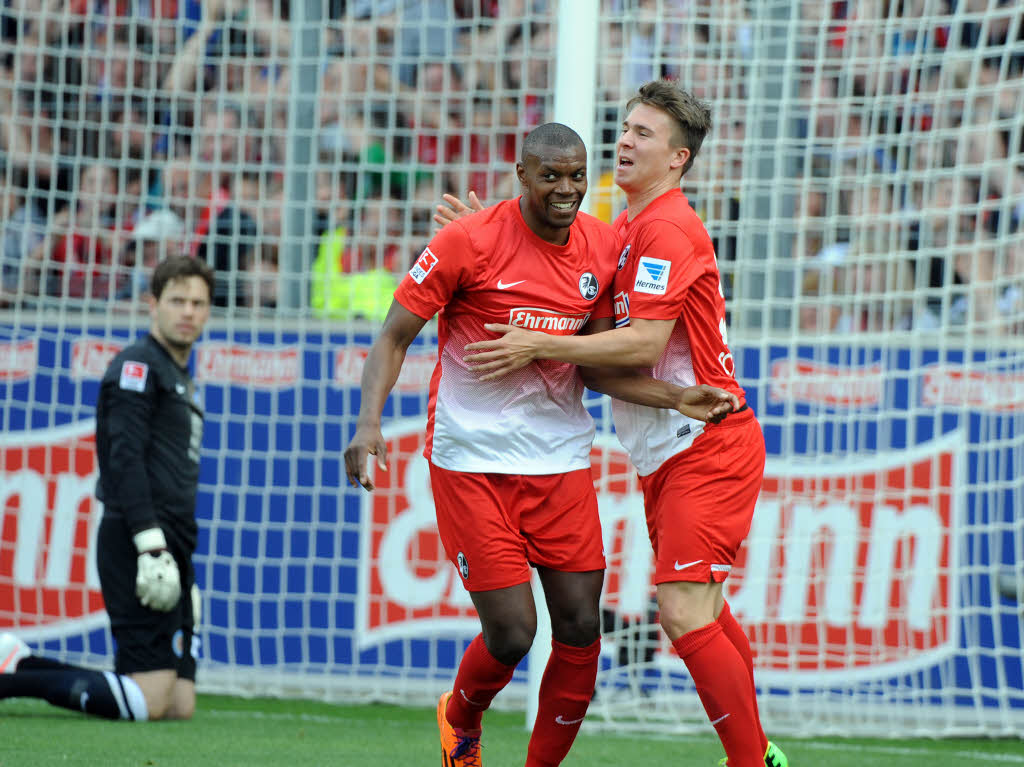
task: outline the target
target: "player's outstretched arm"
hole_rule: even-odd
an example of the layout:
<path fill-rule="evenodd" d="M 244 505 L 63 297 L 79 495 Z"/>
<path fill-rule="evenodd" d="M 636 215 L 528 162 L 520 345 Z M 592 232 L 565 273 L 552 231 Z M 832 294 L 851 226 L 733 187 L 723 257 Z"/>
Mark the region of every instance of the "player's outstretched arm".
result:
<path fill-rule="evenodd" d="M 610 368 L 580 368 L 582 378 L 588 388 L 624 401 L 655 408 L 673 409 L 688 417 L 709 423 L 717 423 L 740 407 L 738 396 L 726 390 L 704 384 L 687 387 L 683 387 L 653 378 L 641 372 Z"/>
<path fill-rule="evenodd" d="M 369 455 L 375 455 L 379 469 L 386 470 L 388 466 L 387 450 L 380 426 L 380 416 L 387 398 L 397 379 L 408 347 L 427 321 L 412 313 L 397 301 L 393 301 L 379 336 L 373 345 L 364 364 L 361 380 L 361 399 L 356 431 L 344 452 L 347 480 L 354 487 L 361 486 L 367 490 L 374 490 L 374 485 L 369 476 L 367 465 Z"/>
<path fill-rule="evenodd" d="M 739 408 L 739 398 L 726 390 L 707 385 L 683 387 L 653 378 L 649 373 L 639 370 L 614 367 L 579 367 L 584 382 L 589 388 L 624 401 L 655 408 L 675 409 L 687 417 L 711 423 L 718 423 L 730 413 Z M 612 331 L 612 318 L 599 318 L 589 322 L 581 332 L 586 336 Z"/>
<path fill-rule="evenodd" d="M 510 325 L 487 323 L 484 327 L 489 331 L 502 334 L 499 338 L 466 344 L 465 350 L 470 353 L 463 358 L 471 371 L 480 374 L 480 380 L 493 379 L 524 366 L 536 359 L 549 359 L 591 367 L 639 368 L 654 366 L 663 352 L 676 320 L 647 320 L 633 319 L 629 326 L 587 335 L 557 336 L 539 331 L 526 330 Z"/>
<path fill-rule="evenodd" d="M 464 203 L 460 198 L 450 194 L 444 194 L 443 198 L 446 204 L 437 206 L 433 219 L 436 224 L 435 233 L 449 223 L 470 214 L 481 210 L 485 207 L 479 199 L 475 191 L 468 192 L 469 204 Z"/>

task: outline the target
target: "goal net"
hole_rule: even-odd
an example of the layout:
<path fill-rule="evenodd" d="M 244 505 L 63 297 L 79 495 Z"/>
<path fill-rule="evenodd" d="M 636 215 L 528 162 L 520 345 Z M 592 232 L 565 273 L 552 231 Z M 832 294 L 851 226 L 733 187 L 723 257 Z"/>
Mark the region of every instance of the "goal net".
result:
<path fill-rule="evenodd" d="M 0 624 L 43 651 L 73 662 L 110 665 L 113 650 L 96 577 L 93 420 L 98 379 L 116 351 L 147 328 L 146 274 L 163 255 L 185 251 L 217 269 L 215 314 L 192 360 L 206 412 L 195 572 L 206 599 L 198 680 L 201 691 L 430 703 L 446 688 L 479 622 L 439 544 L 422 449 L 429 376 L 437 350 L 433 323 L 415 341 L 383 417 L 392 465 L 372 495 L 346 487 L 341 455 L 358 416 L 360 370 L 396 287 L 432 234 L 431 214 L 444 193 L 474 190 L 488 203 L 518 194 L 513 166 L 529 129 L 558 117 L 590 137 L 590 211 L 610 221 L 625 205 L 612 180 L 614 147 L 626 100 L 643 81 L 668 76 L 711 104 L 714 126 L 683 186 L 715 242 L 729 313 L 729 338 L 738 376 L 764 428 L 769 457 L 753 527 L 724 590 L 751 642 L 762 718 L 769 733 L 911 736 L 1024 733 L 1021 631 L 1024 600 L 1024 24 L 1019 4 L 1000 0 L 864 0 L 857 2 L 634 0 L 512 2 L 195 0 L 9 2 L 0 7 L 0 267 Z M 587 393 L 598 428 L 593 455 L 608 562 L 601 669 L 587 727 L 711 732 L 690 680 L 656 622 L 650 550 L 636 476 L 613 433 L 606 399 Z M 525 661 L 497 705 L 523 708 L 543 654 Z M 594 62 L 564 42 L 594 19 Z M 563 116 L 559 109 L 573 93 L 593 94 L 594 113 Z"/>

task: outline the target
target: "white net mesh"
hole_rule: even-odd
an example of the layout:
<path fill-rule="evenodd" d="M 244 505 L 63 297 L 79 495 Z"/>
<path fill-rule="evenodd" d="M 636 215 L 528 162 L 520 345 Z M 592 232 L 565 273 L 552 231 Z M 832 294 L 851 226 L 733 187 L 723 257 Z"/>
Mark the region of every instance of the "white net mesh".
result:
<path fill-rule="evenodd" d="M 199 683 L 207 689 L 427 701 L 447 684 L 477 621 L 439 548 L 419 450 L 435 340 L 428 331 L 413 349 L 386 415 L 395 466 L 373 498 L 344 489 L 339 456 L 355 424 L 360 366 L 393 290 L 431 234 L 430 214 L 443 193 L 475 190 L 488 202 L 517 194 L 513 165 L 527 131 L 554 118 L 556 67 L 578 67 L 578 88 L 595 88 L 590 201 L 594 213 L 610 220 L 625 203 L 611 181 L 614 145 L 626 100 L 646 79 L 670 76 L 711 104 L 714 126 L 683 186 L 717 244 L 739 376 L 764 426 L 770 458 L 758 514 L 727 594 L 752 641 L 766 727 L 776 731 L 888 734 L 1020 733 L 1024 440 L 1024 235 L 1024 32 L 1019 4 L 989 0 L 829 2 L 667 0 L 600 2 L 595 70 L 560 48 L 556 2 L 180 0 L 7 2 L 0 9 L 0 225 L 3 237 L 0 336 L 0 622 L 63 657 L 105 664 L 111 656 L 92 562 L 95 519 L 91 422 L 98 378 L 114 351 L 149 324 L 140 304 L 149 268 L 166 253 L 188 251 L 218 268 L 217 315 L 197 350 L 196 371 L 207 409 L 197 571 L 208 606 Z M 609 557 L 604 661 L 590 721 L 665 729 L 707 726 L 685 671 L 660 634 L 651 602 L 650 555 L 633 474 L 611 434 L 606 402 L 589 399 L 603 434 L 594 453 Z M 501 700 L 518 705 L 525 695 L 522 672 Z"/>

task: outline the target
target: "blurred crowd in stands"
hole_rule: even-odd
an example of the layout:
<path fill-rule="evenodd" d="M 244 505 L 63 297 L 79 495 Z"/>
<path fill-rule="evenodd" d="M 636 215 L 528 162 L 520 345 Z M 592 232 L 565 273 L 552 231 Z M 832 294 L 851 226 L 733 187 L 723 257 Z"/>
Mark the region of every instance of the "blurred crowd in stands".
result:
<path fill-rule="evenodd" d="M 0 233 L 2 237 L 0 307 L 40 305 L 47 299 L 87 299 L 89 307 L 131 306 L 144 290 L 147 269 L 166 252 L 186 252 L 208 260 L 218 270 L 217 306 L 267 312 L 284 305 L 288 272 L 302 271 L 302 310 L 329 317 L 381 319 L 393 289 L 432 233 L 431 212 L 443 193 L 473 190 L 489 202 L 517 194 L 514 167 L 523 135 L 552 118 L 557 0 L 327 0 L 308 172 L 292 173 L 298 122 L 295 7 L 284 0 L 0 0 Z M 669 76 L 712 104 L 715 128 L 684 187 L 714 237 L 730 292 L 738 253 L 758 224 L 752 202 L 759 193 L 751 157 L 774 156 L 780 191 L 771 209 L 774 256 L 791 280 L 769 279 L 764 298 L 793 305 L 792 326 L 810 332 L 925 330 L 961 325 L 985 334 L 1024 334 L 1024 134 L 1024 10 L 1013 0 L 869 0 L 858 2 L 799 2 L 796 37 L 785 44 L 776 114 L 749 93 L 750 62 L 761 55 L 748 0 L 602 0 L 597 87 L 602 129 L 592 150 L 603 170 L 590 181 L 595 213 L 610 220 L 622 207 L 611 182 L 611 153 L 625 101 L 640 82 Z M 773 138 L 764 132 L 768 120 L 779 126 Z"/>

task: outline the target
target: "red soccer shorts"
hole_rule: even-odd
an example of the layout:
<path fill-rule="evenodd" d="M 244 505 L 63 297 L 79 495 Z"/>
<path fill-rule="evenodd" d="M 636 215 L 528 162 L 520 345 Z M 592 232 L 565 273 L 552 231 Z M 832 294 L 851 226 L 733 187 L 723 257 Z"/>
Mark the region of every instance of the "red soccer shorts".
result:
<path fill-rule="evenodd" d="M 468 592 L 484 591 L 518 585 L 530 581 L 530 564 L 566 572 L 584 572 L 605 569 L 601 528 L 592 476 L 589 468 L 566 473 L 547 475 L 521 475 L 451 471 L 430 464 L 430 476 L 439 532 L 447 555 L 456 567 Z"/>
<path fill-rule="evenodd" d="M 655 583 L 678 581 L 697 582 L 724 581 L 730 571 L 740 545 L 749 532 L 756 501 L 761 487 L 765 462 L 765 444 L 759 424 L 751 410 L 730 415 L 720 424 L 708 426 L 689 448 L 671 457 L 651 475 L 640 477 L 649 534 L 655 557 Z"/>

